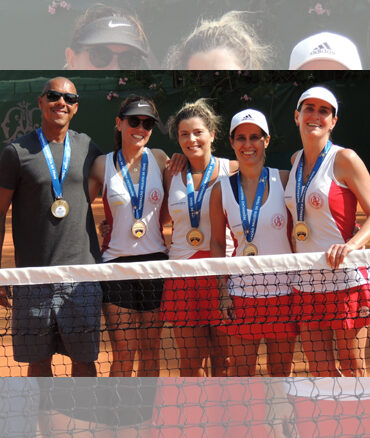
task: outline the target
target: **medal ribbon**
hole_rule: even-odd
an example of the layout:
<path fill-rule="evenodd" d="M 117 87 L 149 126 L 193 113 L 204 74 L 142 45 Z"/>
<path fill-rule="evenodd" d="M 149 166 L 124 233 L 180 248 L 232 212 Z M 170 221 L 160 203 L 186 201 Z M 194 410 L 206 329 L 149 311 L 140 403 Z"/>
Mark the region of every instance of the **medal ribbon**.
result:
<path fill-rule="evenodd" d="M 329 150 L 332 144 L 331 140 L 328 140 L 327 144 L 318 157 L 312 170 L 309 177 L 307 182 L 302 192 L 303 180 L 303 173 L 304 157 L 304 153 L 302 153 L 300 160 L 298 164 L 296 178 L 296 197 L 297 213 L 297 217 L 298 221 L 304 221 L 305 199 L 306 193 L 310 183 L 314 177 L 317 173 Z"/>
<path fill-rule="evenodd" d="M 58 174 L 52 154 L 49 145 L 43 132 L 41 128 L 37 129 L 37 133 L 49 170 L 51 177 L 54 194 L 56 199 L 59 199 L 63 197 L 63 183 L 68 172 L 70 163 L 71 155 L 71 149 L 68 131 L 67 131 L 64 143 L 64 149 L 60 180 Z"/>
<path fill-rule="evenodd" d="M 119 150 L 117 156 L 121 171 L 129 193 L 131 198 L 131 202 L 133 214 L 136 220 L 141 219 L 143 212 L 145 196 L 146 184 L 147 177 L 148 171 L 148 154 L 144 148 L 141 161 L 141 165 L 140 176 L 139 182 L 138 195 L 136 195 L 135 189 L 125 161 L 121 150 Z"/>
<path fill-rule="evenodd" d="M 252 242 L 256 231 L 260 209 L 261 207 L 266 184 L 268 179 L 268 169 L 264 167 L 261 173 L 259 180 L 255 197 L 251 216 L 251 220 L 249 222 L 248 215 L 248 210 L 246 197 L 242 186 L 240 176 L 240 172 L 238 172 L 237 177 L 238 187 L 239 203 L 242 225 L 245 237 L 248 242 Z"/>
<path fill-rule="evenodd" d="M 194 229 L 195 228 L 199 227 L 201 206 L 203 201 L 204 196 L 213 172 L 215 167 L 216 161 L 215 157 L 212 154 L 210 161 L 208 164 L 199 189 L 196 200 L 195 200 L 193 179 L 191 172 L 190 165 L 188 166 L 187 171 L 187 186 L 188 208 L 191 225 Z"/>

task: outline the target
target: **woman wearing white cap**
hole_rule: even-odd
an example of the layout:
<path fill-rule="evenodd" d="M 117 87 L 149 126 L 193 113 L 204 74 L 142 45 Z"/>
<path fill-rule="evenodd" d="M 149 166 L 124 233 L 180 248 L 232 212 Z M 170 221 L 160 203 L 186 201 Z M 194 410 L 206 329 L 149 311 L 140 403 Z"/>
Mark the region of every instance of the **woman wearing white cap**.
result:
<path fill-rule="evenodd" d="M 334 271 L 325 272 L 325 277 L 314 278 L 314 284 L 306 282 L 303 274 L 302 283 L 298 284 L 293 295 L 293 316 L 299 321 L 302 344 L 308 360 L 311 374 L 315 376 L 339 376 L 334 357 L 334 334 L 336 342 L 341 371 L 344 376 L 365 376 L 365 368 L 364 352 L 367 338 L 366 327 L 369 323 L 370 296 L 367 281 L 359 271 L 352 274 L 336 270 L 348 253 L 365 245 L 370 237 L 370 177 L 365 165 L 354 151 L 333 145 L 330 138 L 337 121 L 338 102 L 332 92 L 322 87 L 313 87 L 303 93 L 299 99 L 295 113 L 295 121 L 300 133 L 303 149 L 294 154 L 292 158 L 293 165 L 285 193 L 286 204 L 292 215 L 294 224 L 293 235 L 298 253 L 326 251 L 327 262 Z M 359 202 L 367 218 L 359 232 L 353 235 L 357 202 Z"/>
<path fill-rule="evenodd" d="M 290 253 L 291 249 L 287 231 L 288 221 L 287 213 L 284 203 L 284 188 L 290 172 L 264 167 L 265 153 L 270 141 L 269 130 L 265 116 L 261 112 L 251 109 L 247 109 L 236 114 L 232 119 L 230 129 L 230 141 L 239 163 L 240 171 L 218 182 L 212 191 L 210 211 L 212 232 L 211 245 L 211 257 L 225 257 L 225 229 L 229 226 L 236 245 L 236 256 L 244 256 Z M 227 282 L 223 277 L 219 281 L 219 289 L 221 297 L 221 308 L 225 318 L 231 317 L 234 321 L 224 327 L 229 335 L 235 369 L 232 373 L 241 376 L 251 376 L 255 374 L 258 349 L 261 339 L 265 339 L 267 347 L 267 359 L 268 371 L 271 376 L 289 376 L 297 331 L 294 323 L 290 321 L 291 288 L 287 286 L 279 290 L 272 284 L 267 284 L 270 276 L 261 274 L 251 279 L 247 276 L 230 276 Z M 286 279 L 282 279 L 281 284 L 287 284 Z M 276 276 L 272 275 L 273 280 L 276 284 Z M 252 281 L 258 283 L 252 286 Z"/>

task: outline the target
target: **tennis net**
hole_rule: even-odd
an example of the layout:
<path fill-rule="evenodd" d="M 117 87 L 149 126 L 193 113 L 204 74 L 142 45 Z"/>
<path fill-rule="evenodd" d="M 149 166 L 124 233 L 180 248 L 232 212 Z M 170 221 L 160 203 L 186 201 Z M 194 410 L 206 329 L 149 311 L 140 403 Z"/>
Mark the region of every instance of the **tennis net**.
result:
<path fill-rule="evenodd" d="M 370 425 L 370 387 L 366 378 L 317 378 L 301 377 L 283 378 L 173 378 L 169 377 L 151 378 L 68 378 L 0 378 L 1 397 L 0 435 L 9 438 L 64 437 L 117 438 L 227 438 L 235 435 L 245 438 L 285 437 L 318 438 L 367 437 Z"/>
<path fill-rule="evenodd" d="M 364 364 L 366 351 L 367 327 L 369 322 L 368 285 L 370 250 L 353 251 L 340 269 L 334 271 L 327 265 L 324 253 L 296 254 L 215 259 L 175 260 L 34 268 L 13 268 L 0 270 L 0 286 L 10 286 L 14 293 L 10 301 L 14 308 L 2 309 L 0 357 L 0 376 L 26 376 L 28 363 L 44 359 L 48 352 L 69 350 L 77 361 L 86 361 L 95 354 L 90 344 L 100 342 L 97 362 L 97 376 L 156 376 L 171 377 L 192 375 L 193 369 L 201 366 L 205 376 L 219 375 L 240 376 L 253 375 L 268 376 L 308 375 L 313 370 L 312 359 L 322 375 L 330 375 L 330 357 L 326 356 L 325 347 L 331 341 L 333 345 L 335 367 L 348 376 L 355 367 L 351 361 L 351 355 Z M 65 376 L 71 374 L 71 363 L 66 355 L 56 354 L 53 360 L 53 376 Z M 232 295 L 231 313 L 227 317 L 219 311 L 218 288 Z M 101 302 L 96 298 L 101 285 L 107 302 L 123 297 L 134 310 L 107 303 L 103 304 L 103 317 L 100 321 Z M 358 332 L 355 345 L 337 338 L 342 327 Z M 305 322 L 309 329 L 305 333 L 306 351 L 302 345 L 302 332 L 298 329 L 297 322 Z M 337 334 L 333 339 L 326 339 L 328 326 Z M 253 356 L 250 351 L 255 351 L 256 363 L 249 363 L 246 357 Z M 163 287 L 164 291 L 161 304 L 157 292 Z M 226 352 L 230 355 L 232 361 L 226 362 Z M 310 341 L 312 345 L 312 353 L 307 348 Z M 156 356 L 157 344 L 159 352 L 159 360 Z M 77 290 L 70 287 L 79 283 Z M 232 370 L 230 375 L 223 368 Z"/>

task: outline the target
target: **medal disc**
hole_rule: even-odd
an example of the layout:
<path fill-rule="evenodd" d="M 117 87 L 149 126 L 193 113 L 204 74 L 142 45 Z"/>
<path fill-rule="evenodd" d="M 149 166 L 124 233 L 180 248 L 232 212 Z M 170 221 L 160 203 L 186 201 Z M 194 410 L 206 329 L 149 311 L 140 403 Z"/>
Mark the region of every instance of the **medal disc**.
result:
<path fill-rule="evenodd" d="M 258 251 L 257 247 L 253 244 L 252 243 L 248 243 L 245 247 L 243 251 L 243 255 L 246 256 L 254 256 L 258 255 Z"/>
<path fill-rule="evenodd" d="M 193 228 L 188 232 L 186 237 L 187 241 L 191 246 L 196 247 L 200 245 L 203 241 L 204 240 L 204 236 L 202 232 L 198 229 L 197 228 Z"/>
<path fill-rule="evenodd" d="M 141 238 L 145 235 L 146 231 L 146 226 L 144 222 L 140 220 L 136 220 L 132 227 L 132 232 L 133 236 L 137 238 Z"/>
<path fill-rule="evenodd" d="M 297 240 L 300 241 L 304 241 L 308 238 L 309 234 L 309 229 L 305 222 L 299 221 L 301 222 L 297 222 L 294 228 L 294 234 Z"/>
<path fill-rule="evenodd" d="M 53 215 L 57 218 L 63 218 L 67 216 L 69 212 L 69 206 L 67 202 L 63 199 L 58 199 L 53 202 L 53 203 L 51 207 L 51 211 Z"/>

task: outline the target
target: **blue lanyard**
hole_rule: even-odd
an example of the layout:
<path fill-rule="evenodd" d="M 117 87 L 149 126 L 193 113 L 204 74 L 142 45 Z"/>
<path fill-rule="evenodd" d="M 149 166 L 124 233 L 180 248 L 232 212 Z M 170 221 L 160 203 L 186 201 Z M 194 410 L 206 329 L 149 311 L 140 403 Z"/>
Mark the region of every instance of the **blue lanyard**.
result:
<path fill-rule="evenodd" d="M 215 157 L 212 154 L 209 162 L 202 180 L 200 188 L 197 195 L 197 199 L 195 200 L 193 179 L 191 172 L 190 165 L 188 166 L 187 171 L 187 186 L 188 208 L 191 225 L 193 228 L 197 228 L 199 226 L 200 218 L 200 213 L 203 200 L 204 196 L 213 172 L 215 167 L 216 161 Z"/>
<path fill-rule="evenodd" d="M 138 195 L 136 195 L 135 189 L 131 178 L 125 161 L 121 150 L 119 150 L 117 156 L 123 177 L 130 195 L 133 214 L 136 220 L 142 217 L 144 205 L 146 185 L 147 176 L 148 172 L 148 154 L 144 148 L 141 161 L 141 165 Z"/>
<path fill-rule="evenodd" d="M 268 169 L 264 167 L 261 173 L 258 184 L 253 207 L 250 222 L 248 218 L 248 213 L 247 202 L 241 182 L 239 171 L 237 177 L 238 187 L 239 203 L 242 225 L 246 240 L 249 242 L 252 242 L 256 232 L 259 214 L 262 203 L 264 193 L 266 184 L 268 179 Z"/>
<path fill-rule="evenodd" d="M 58 174 L 52 154 L 48 143 L 44 134 L 43 133 L 41 128 L 37 129 L 37 133 L 49 170 L 51 177 L 54 194 L 56 199 L 63 198 L 63 184 L 66 176 L 68 172 L 70 163 L 71 155 L 71 149 L 68 131 L 67 131 L 64 143 L 64 149 L 62 166 L 61 171 L 60 180 Z"/>
<path fill-rule="evenodd" d="M 302 192 L 303 180 L 304 151 L 302 154 L 300 160 L 298 164 L 296 178 L 296 195 L 297 213 L 297 217 L 298 221 L 304 221 L 305 199 L 306 193 L 309 186 L 314 177 L 317 173 L 329 150 L 332 144 L 331 140 L 328 140 L 327 144 L 318 157 L 312 170 L 309 177 L 307 182 Z"/>

